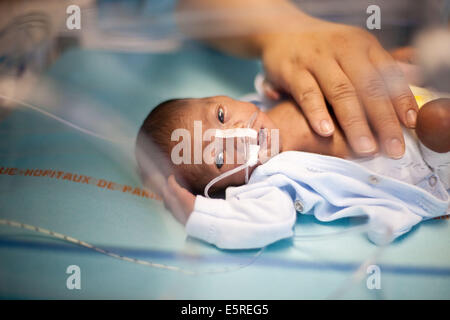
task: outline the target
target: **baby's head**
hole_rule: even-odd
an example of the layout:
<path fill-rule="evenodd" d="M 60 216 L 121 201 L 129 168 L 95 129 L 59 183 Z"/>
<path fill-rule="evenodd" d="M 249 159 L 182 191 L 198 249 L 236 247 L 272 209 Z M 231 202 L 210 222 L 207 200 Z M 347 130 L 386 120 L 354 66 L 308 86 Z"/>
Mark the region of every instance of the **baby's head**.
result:
<path fill-rule="evenodd" d="M 265 146 L 270 150 L 271 146 L 270 131 L 276 127 L 268 116 L 257 108 L 254 104 L 233 99 L 226 96 L 216 96 L 214 97 L 200 98 L 176 99 L 165 101 L 153 109 L 144 121 L 139 131 L 136 144 L 137 150 L 153 150 L 145 152 L 136 152 L 137 160 L 144 182 L 148 179 L 149 173 L 145 169 L 143 156 L 151 158 L 158 168 L 166 168 L 162 174 L 166 177 L 173 173 L 180 184 L 195 194 L 202 194 L 205 187 L 212 179 L 242 164 L 242 143 L 236 138 L 221 139 L 219 144 L 213 144 L 219 140 L 207 133 L 215 132 L 209 129 L 224 129 L 245 128 L 249 125 L 249 120 L 252 119 L 250 128 L 258 132 L 262 129 L 267 129 L 268 135 Z M 245 183 L 245 171 L 243 170 L 218 181 L 211 190 L 213 193 L 224 189 L 228 186 L 237 186 Z M 157 153 L 154 148 L 147 148 L 148 143 L 154 145 L 159 149 Z M 257 165 L 249 168 L 250 173 Z"/>

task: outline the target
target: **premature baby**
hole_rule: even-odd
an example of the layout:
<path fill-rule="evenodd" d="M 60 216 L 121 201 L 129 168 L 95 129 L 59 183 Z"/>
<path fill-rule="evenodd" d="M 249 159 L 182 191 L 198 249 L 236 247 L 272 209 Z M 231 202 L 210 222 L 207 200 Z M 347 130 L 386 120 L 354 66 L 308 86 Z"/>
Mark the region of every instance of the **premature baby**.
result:
<path fill-rule="evenodd" d="M 282 101 L 265 112 L 260 109 L 263 100 L 248 102 L 223 96 L 195 99 L 176 99 L 163 102 L 151 111 L 139 131 L 137 142 L 137 159 L 144 181 L 149 182 L 151 174 L 144 164 L 147 157 L 167 177 L 173 174 L 181 187 L 196 195 L 193 209 L 185 221 L 188 235 L 204 240 L 221 248 L 235 249 L 258 248 L 292 236 L 297 214 L 313 214 L 321 221 L 330 221 L 345 217 L 365 216 L 369 218 L 369 239 L 378 244 L 384 244 L 407 232 L 422 220 L 448 214 L 450 180 L 450 99 L 439 99 L 428 102 L 421 108 L 417 119 L 416 132 L 404 129 L 405 153 L 401 159 L 391 159 L 380 154 L 375 150 L 365 158 L 358 158 L 352 152 L 342 132 L 335 122 L 336 132 L 330 137 L 319 137 L 310 127 L 301 110 L 292 100 Z M 149 186 L 158 189 L 153 180 Z M 149 143 L 159 149 L 145 147 Z"/>

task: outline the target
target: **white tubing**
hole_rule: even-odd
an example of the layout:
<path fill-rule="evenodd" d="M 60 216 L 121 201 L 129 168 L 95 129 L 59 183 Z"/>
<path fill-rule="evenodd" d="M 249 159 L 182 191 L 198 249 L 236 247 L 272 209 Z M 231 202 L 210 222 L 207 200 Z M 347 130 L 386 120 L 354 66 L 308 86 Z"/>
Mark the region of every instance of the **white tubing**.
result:
<path fill-rule="evenodd" d="M 257 145 L 250 145 L 249 151 L 249 158 L 246 163 L 243 164 L 224 173 L 218 176 L 209 182 L 205 188 L 204 193 L 205 197 L 210 198 L 208 194 L 210 187 L 219 181 L 233 174 L 256 164 L 258 160 L 258 156 L 259 148 L 261 148 Z M 248 180 L 248 177 L 246 177 L 246 180 Z"/>
<path fill-rule="evenodd" d="M 208 194 L 208 192 L 211 186 L 222 179 L 227 177 L 247 167 L 247 163 L 245 163 L 241 165 L 222 174 L 218 176 L 209 182 L 205 188 L 204 193 L 205 197 L 210 198 L 210 197 Z"/>

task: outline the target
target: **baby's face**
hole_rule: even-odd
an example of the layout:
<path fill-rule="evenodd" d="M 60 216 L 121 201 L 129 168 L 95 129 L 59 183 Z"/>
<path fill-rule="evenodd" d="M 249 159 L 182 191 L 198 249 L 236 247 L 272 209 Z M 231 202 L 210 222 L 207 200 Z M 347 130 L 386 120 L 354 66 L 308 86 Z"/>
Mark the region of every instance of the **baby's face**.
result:
<path fill-rule="evenodd" d="M 267 134 L 266 145 L 267 149 L 271 151 L 271 129 L 277 129 L 272 121 L 265 113 L 260 111 L 254 104 L 233 99 L 226 96 L 216 96 L 205 98 L 188 100 L 188 108 L 183 120 L 192 137 L 194 137 L 194 121 L 201 121 L 202 127 L 202 133 L 204 133 L 209 129 L 219 129 L 224 130 L 238 128 L 247 128 L 249 121 L 256 111 L 257 115 L 250 127 L 259 133 L 261 129 L 266 129 Z M 221 140 L 219 151 L 215 147 L 211 149 L 211 157 L 215 159 L 214 163 L 208 163 L 204 161 L 200 164 L 184 164 L 182 170 L 190 170 L 201 186 L 205 185 L 214 178 L 244 163 L 242 153 L 243 149 L 241 141 L 237 142 L 238 138 L 228 138 Z M 235 186 L 245 184 L 245 170 L 240 171 L 219 181 L 211 190 L 221 190 L 229 186 Z M 203 141 L 203 150 L 217 138 L 212 137 L 210 141 Z M 256 168 L 257 164 L 249 169 L 249 175 Z M 194 155 L 194 143 L 193 141 L 191 154 Z M 234 147 L 234 152 L 229 151 L 231 145 Z M 231 139 L 235 141 L 225 141 Z M 234 159 L 230 156 L 234 154 Z"/>

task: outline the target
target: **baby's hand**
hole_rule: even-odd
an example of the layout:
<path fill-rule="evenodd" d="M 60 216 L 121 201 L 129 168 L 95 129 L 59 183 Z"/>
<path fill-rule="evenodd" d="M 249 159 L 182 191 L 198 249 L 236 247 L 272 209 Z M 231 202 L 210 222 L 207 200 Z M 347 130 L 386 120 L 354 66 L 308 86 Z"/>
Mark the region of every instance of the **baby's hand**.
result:
<path fill-rule="evenodd" d="M 182 224 L 186 224 L 187 220 L 194 209 L 195 200 L 195 196 L 190 192 L 186 189 L 180 186 L 172 174 L 168 179 L 167 184 L 163 190 L 163 195 L 164 203 L 166 208 L 171 211 L 175 218 Z"/>

